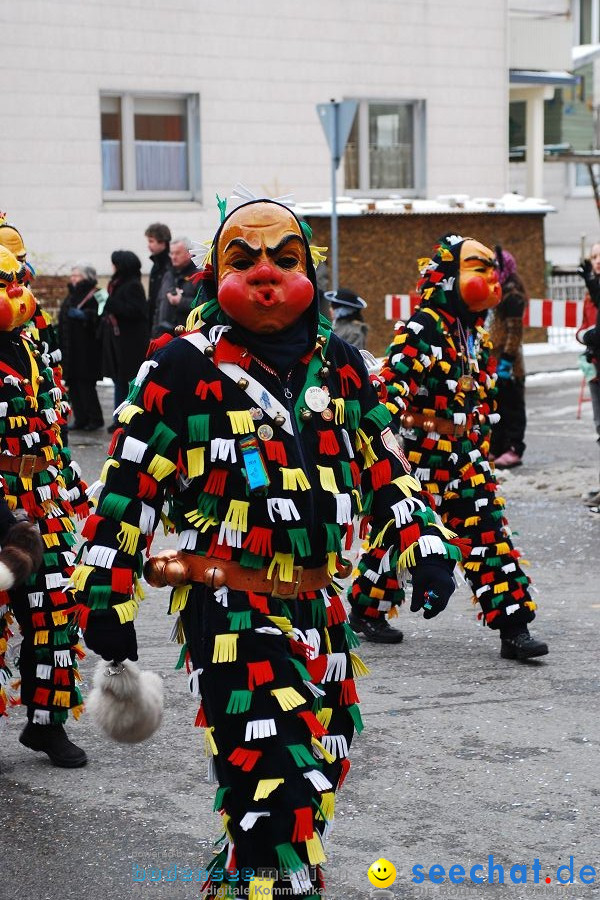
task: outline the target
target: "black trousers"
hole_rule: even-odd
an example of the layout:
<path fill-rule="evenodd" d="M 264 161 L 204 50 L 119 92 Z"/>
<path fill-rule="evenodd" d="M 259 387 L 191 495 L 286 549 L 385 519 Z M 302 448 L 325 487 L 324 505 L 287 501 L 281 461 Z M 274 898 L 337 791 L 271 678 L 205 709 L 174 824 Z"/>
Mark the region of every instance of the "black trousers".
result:
<path fill-rule="evenodd" d="M 501 419 L 492 429 L 491 451 L 496 458 L 511 448 L 519 456 L 523 455 L 526 446 L 524 440 L 526 425 L 525 392 L 525 379 L 510 378 L 512 379 L 499 379 L 497 383 L 498 391 L 497 397 L 498 409 Z"/>
<path fill-rule="evenodd" d="M 92 379 L 77 379 L 69 382 L 69 396 L 73 412 L 74 422 L 79 426 L 99 426 L 103 425 L 103 415 L 96 389 L 96 382 Z"/>

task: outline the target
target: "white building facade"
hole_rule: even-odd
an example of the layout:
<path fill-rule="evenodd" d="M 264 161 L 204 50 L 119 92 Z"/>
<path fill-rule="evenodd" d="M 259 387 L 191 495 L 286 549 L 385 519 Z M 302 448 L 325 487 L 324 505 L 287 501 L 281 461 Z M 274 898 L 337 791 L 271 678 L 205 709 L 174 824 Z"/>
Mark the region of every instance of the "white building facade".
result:
<path fill-rule="evenodd" d="M 508 189 L 508 0 L 208 0 L 3 0 L 0 10 L 3 32 L 3 99 L 5 126 L 0 133 L 0 207 L 23 232 L 33 263 L 48 274 L 68 272 L 74 262 L 87 259 L 103 274 L 109 273 L 111 251 L 131 248 L 146 262 L 145 227 L 154 220 L 168 223 L 174 235 L 203 241 L 219 223 L 215 195 L 226 196 L 237 181 L 272 197 L 292 192 L 298 201 L 323 200 L 330 196 L 329 153 L 315 107 L 331 98 L 359 100 L 359 111 L 338 176 L 338 192 L 356 196 L 433 196 L 456 193 L 497 198 Z"/>

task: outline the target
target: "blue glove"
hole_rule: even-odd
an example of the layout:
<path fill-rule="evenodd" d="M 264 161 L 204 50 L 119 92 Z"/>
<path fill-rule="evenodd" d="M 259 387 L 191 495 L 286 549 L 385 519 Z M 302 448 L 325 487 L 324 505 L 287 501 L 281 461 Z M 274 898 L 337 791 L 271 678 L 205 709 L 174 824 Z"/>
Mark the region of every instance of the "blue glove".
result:
<path fill-rule="evenodd" d="M 507 380 L 511 378 L 513 373 L 513 363 L 505 358 L 501 358 L 498 363 L 497 370 L 497 378 L 503 380 Z"/>
<path fill-rule="evenodd" d="M 85 320 L 86 317 L 84 311 L 77 308 L 77 307 L 73 307 L 68 310 L 68 318 L 75 320 Z"/>
<path fill-rule="evenodd" d="M 439 559 L 434 562 L 433 558 L 418 564 L 412 575 L 412 581 L 413 589 L 410 609 L 413 613 L 423 608 L 425 619 L 433 618 L 445 609 L 455 588 L 455 583 L 452 574 L 454 563 L 450 561 Z"/>

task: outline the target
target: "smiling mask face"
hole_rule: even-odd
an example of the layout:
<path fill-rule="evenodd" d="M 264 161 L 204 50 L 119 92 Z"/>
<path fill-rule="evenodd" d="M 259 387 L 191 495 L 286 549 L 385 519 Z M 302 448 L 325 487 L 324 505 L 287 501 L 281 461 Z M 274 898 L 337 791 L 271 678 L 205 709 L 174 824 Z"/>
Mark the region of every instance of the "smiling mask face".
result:
<path fill-rule="evenodd" d="M 14 257 L 6 248 L 0 247 L 0 331 L 10 331 L 28 321 L 33 315 L 35 311 L 35 299 L 25 284 L 28 274 L 27 268 Z"/>
<path fill-rule="evenodd" d="M 272 334 L 284 329 L 297 321 L 313 300 L 314 288 L 307 274 L 306 248 L 301 229 L 295 217 L 286 208 L 273 203 L 257 202 L 243 206 L 227 219 L 220 234 L 216 249 L 218 300 L 221 307 L 230 318 L 250 331 L 260 334 Z"/>

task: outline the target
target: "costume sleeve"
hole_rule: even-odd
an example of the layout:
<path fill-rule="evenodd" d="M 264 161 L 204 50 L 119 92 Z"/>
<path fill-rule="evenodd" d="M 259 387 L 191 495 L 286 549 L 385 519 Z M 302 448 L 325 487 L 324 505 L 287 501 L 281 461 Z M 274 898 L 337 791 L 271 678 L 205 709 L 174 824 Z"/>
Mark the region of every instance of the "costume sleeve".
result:
<path fill-rule="evenodd" d="M 411 467 L 390 427 L 393 415 L 379 400 L 362 365 L 360 395 L 361 420 L 356 433 L 356 450 L 359 463 L 363 501 L 363 514 L 368 520 L 370 531 L 369 545 L 373 549 L 383 548 L 388 557 L 385 561 L 386 571 L 412 569 L 426 557 L 434 556 L 449 560 L 460 560 L 462 555 L 453 533 L 445 529 L 434 510 L 430 495 L 422 489 L 419 480 L 411 474 Z"/>
<path fill-rule="evenodd" d="M 144 550 L 149 550 L 154 532 L 159 522 L 166 493 L 173 489 L 180 466 L 180 437 L 183 425 L 181 389 L 176 390 L 177 383 L 185 383 L 185 373 L 174 364 L 172 355 L 161 352 L 143 364 L 134 382 L 126 404 L 119 413 L 120 428 L 115 432 L 100 479 L 103 485 L 96 512 L 88 518 L 82 533 L 86 540 L 72 578 L 81 626 L 85 629 L 89 612 L 114 609 L 121 624 L 134 620 L 142 594 L 139 580 L 142 572 Z"/>
<path fill-rule="evenodd" d="M 380 375 L 387 388 L 387 407 L 396 419 L 403 413 L 410 401 L 414 397 L 437 358 L 441 358 L 441 339 L 438 333 L 435 320 L 428 314 L 423 311 L 417 313 L 397 332 L 387 352 Z"/>

